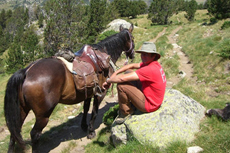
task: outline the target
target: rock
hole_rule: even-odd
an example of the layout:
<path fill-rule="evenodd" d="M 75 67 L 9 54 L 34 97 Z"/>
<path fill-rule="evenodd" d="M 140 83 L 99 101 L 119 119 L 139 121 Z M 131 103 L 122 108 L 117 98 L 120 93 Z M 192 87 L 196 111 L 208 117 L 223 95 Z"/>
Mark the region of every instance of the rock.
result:
<path fill-rule="evenodd" d="M 180 72 L 179 70 L 179 75 L 182 79 L 183 78 L 187 75 L 186 74 L 185 72 L 181 70 Z"/>
<path fill-rule="evenodd" d="M 76 117 L 74 116 L 68 116 L 68 119 L 72 119 Z"/>
<path fill-rule="evenodd" d="M 112 138 L 113 144 L 116 146 L 122 143 L 125 144 L 130 137 L 135 137 L 139 142 L 143 144 L 152 145 L 153 147 L 157 146 L 161 148 L 175 141 L 183 141 L 190 142 L 194 139 L 194 134 L 199 131 L 199 125 L 200 121 L 205 115 L 205 108 L 197 102 L 189 97 L 185 96 L 180 92 L 176 90 L 172 89 L 166 89 L 164 100 L 162 106 L 155 112 L 149 113 L 145 113 L 137 112 L 124 122 L 124 124 L 120 125 L 113 124 L 111 128 Z"/>
<path fill-rule="evenodd" d="M 127 140 L 128 140 L 128 136 L 126 132 L 126 129 L 125 124 L 120 124 L 122 125 L 117 125 L 113 128 L 111 128 L 111 137 L 113 141 L 114 146 L 117 146 L 121 144 L 121 143 L 126 144 Z"/>
<path fill-rule="evenodd" d="M 202 148 L 198 146 L 192 146 L 194 147 L 190 147 L 187 149 L 187 153 L 198 153 L 203 151 L 203 148 Z"/>
<path fill-rule="evenodd" d="M 129 29 L 131 24 L 132 23 L 127 22 L 126 20 L 120 19 L 116 19 L 114 20 L 108 24 L 108 27 L 104 32 L 106 31 L 113 30 L 117 32 L 119 32 L 119 29 L 120 25 L 123 25 L 123 27 Z"/>

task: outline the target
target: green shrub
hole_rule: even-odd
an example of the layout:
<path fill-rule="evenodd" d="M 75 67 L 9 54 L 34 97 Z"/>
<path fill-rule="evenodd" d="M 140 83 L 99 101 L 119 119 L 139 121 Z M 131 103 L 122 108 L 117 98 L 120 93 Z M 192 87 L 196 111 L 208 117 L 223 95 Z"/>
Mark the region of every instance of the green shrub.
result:
<path fill-rule="evenodd" d="M 225 59 L 230 59 L 230 46 L 223 46 L 219 52 L 219 56 L 224 58 Z"/>
<path fill-rule="evenodd" d="M 222 30 L 226 29 L 230 27 L 230 21 L 225 21 L 221 27 Z"/>
<path fill-rule="evenodd" d="M 113 30 L 108 30 L 110 31 L 107 31 L 99 35 L 98 40 L 99 41 L 103 40 L 109 36 L 110 36 L 117 33 L 117 32 Z"/>
<path fill-rule="evenodd" d="M 221 41 L 222 37 L 221 36 L 217 36 L 212 39 L 215 41 Z"/>
<path fill-rule="evenodd" d="M 218 22 L 218 19 L 217 19 L 213 17 L 211 18 L 210 19 L 210 24 L 214 24 Z"/>
<path fill-rule="evenodd" d="M 113 122 L 117 115 L 117 112 L 119 108 L 119 104 L 115 105 L 115 106 L 110 108 L 104 115 L 103 118 L 103 123 L 108 126 L 111 126 Z"/>
<path fill-rule="evenodd" d="M 221 49 L 218 51 L 220 57 L 223 57 L 225 59 L 230 59 L 230 44 L 229 40 L 225 40 L 222 44 L 221 43 L 219 48 Z"/>

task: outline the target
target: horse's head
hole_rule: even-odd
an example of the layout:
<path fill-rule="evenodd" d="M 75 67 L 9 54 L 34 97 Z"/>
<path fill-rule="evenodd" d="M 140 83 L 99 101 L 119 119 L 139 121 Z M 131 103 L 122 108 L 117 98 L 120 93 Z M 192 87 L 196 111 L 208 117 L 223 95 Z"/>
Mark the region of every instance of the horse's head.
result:
<path fill-rule="evenodd" d="M 132 32 L 134 27 L 132 23 L 129 29 L 125 29 L 121 24 L 120 27 L 120 31 L 124 31 L 128 34 L 127 35 L 126 39 L 128 40 L 126 44 L 126 46 L 127 50 L 125 50 L 125 54 L 128 61 L 128 58 L 133 60 L 135 56 L 134 48 L 135 46 L 134 41 L 134 37 L 132 36 Z"/>

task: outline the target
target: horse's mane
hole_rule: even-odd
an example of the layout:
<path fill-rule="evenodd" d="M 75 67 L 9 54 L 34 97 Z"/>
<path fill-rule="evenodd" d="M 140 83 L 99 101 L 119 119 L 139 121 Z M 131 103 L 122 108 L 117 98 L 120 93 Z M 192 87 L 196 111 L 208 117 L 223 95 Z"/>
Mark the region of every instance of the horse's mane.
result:
<path fill-rule="evenodd" d="M 111 57 L 114 62 L 116 62 L 121 55 L 122 51 L 126 50 L 126 45 L 127 39 L 129 39 L 128 29 L 125 29 L 118 33 L 108 37 L 105 39 L 96 44 L 91 45 L 91 46 L 100 50 L 103 50 L 107 52 Z"/>

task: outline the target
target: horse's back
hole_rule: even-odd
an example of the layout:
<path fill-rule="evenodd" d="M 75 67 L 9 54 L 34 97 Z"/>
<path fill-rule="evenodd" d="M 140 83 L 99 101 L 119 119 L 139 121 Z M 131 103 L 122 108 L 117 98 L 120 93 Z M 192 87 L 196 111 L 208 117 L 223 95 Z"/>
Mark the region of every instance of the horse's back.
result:
<path fill-rule="evenodd" d="M 22 91 L 27 103 L 29 103 L 29 104 L 33 110 L 38 110 L 37 108 L 45 110 L 56 106 L 56 105 L 62 98 L 67 92 L 72 91 L 73 93 L 69 92 L 71 93 L 66 94 L 66 95 L 75 93 L 72 76 L 70 72 L 68 74 L 68 69 L 67 71 L 65 67 L 60 60 L 53 58 L 49 58 L 45 59 L 42 59 L 36 62 L 28 69 L 25 80 L 22 87 Z"/>
<path fill-rule="evenodd" d="M 58 60 L 54 58 L 49 58 L 45 59 L 42 59 L 36 62 L 29 68 L 26 74 L 26 78 L 24 84 L 25 85 L 30 85 L 32 84 L 33 86 L 38 85 L 46 87 L 50 87 L 57 86 L 65 80 L 65 69 L 62 63 Z M 59 84 L 53 84 L 53 82 L 59 82 Z"/>

